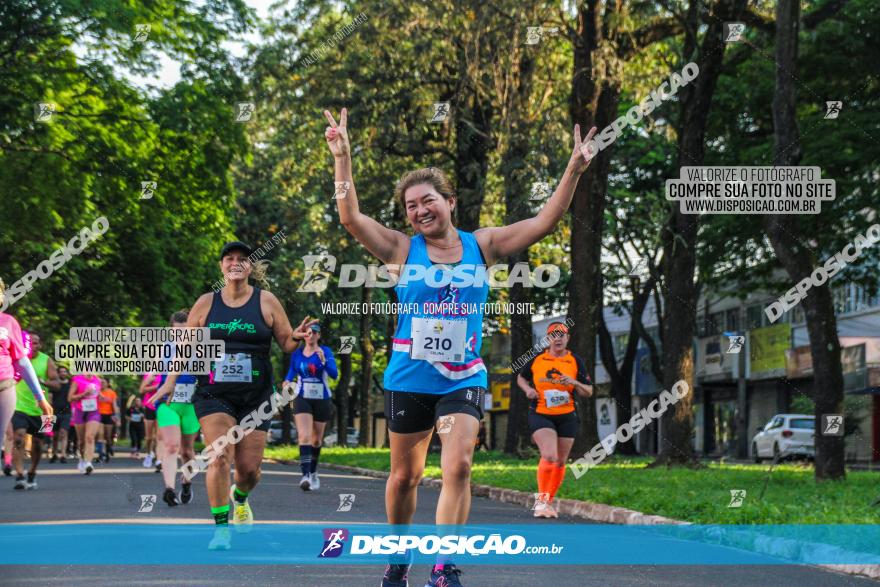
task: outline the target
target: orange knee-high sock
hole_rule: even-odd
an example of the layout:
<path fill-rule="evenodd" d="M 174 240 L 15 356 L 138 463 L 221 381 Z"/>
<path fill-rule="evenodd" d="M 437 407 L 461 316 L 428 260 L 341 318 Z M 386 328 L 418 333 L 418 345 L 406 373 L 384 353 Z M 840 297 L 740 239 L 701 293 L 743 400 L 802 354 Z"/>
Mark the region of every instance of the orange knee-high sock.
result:
<path fill-rule="evenodd" d="M 538 492 L 550 494 L 553 484 L 553 478 L 555 466 L 554 464 L 541 458 L 539 462 L 537 472 Z"/>
<path fill-rule="evenodd" d="M 551 500 L 555 498 L 555 496 L 561 485 L 563 481 L 566 471 L 564 463 L 562 466 L 554 467 L 552 474 L 552 480 L 551 485 L 549 491 Z"/>

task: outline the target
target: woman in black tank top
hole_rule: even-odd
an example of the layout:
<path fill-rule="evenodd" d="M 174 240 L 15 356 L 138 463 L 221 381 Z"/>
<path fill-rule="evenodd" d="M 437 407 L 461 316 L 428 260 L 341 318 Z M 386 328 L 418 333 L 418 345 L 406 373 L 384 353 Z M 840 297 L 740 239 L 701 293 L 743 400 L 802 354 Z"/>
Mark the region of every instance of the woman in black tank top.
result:
<path fill-rule="evenodd" d="M 272 368 L 269 355 L 273 337 L 285 353 L 292 353 L 298 341 L 304 339 L 310 326 L 318 321 L 305 318 L 295 330 L 278 299 L 271 293 L 248 283 L 249 276 L 261 279 L 264 267 L 250 263 L 251 248 L 236 240 L 225 245 L 220 253 L 220 267 L 225 279 L 224 287 L 218 292 L 202 294 L 190 312 L 187 327 L 209 327 L 212 339 L 225 341 L 224 358 L 212 362 L 210 375 L 199 376 L 193 403 L 203 432 L 206 449 L 201 453 L 207 460 L 206 486 L 216 529 L 209 549 L 227 549 L 231 546 L 227 523 L 231 499 L 234 504 L 233 523 L 240 531 L 249 531 L 254 518 L 247 497 L 258 483 L 266 436 L 274 412 Z M 183 465 L 184 476 L 191 476 L 200 468 L 192 462 Z M 176 384 L 177 374 L 169 374 L 164 384 L 171 391 Z M 229 488 L 230 463 L 235 460 L 235 484 Z"/>

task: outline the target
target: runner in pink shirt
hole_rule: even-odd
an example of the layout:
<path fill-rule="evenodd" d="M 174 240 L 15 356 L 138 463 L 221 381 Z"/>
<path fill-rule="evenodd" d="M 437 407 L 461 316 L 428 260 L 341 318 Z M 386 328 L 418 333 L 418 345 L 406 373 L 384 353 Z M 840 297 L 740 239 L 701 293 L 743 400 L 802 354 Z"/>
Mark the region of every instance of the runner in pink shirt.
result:
<path fill-rule="evenodd" d="M 72 410 L 71 424 L 75 426 L 79 445 L 82 455 L 78 465 L 79 471 L 87 475 L 91 474 L 94 468 L 92 462 L 94 456 L 95 440 L 101 421 L 100 413 L 98 409 L 98 396 L 102 387 L 100 379 L 95 374 L 79 374 L 72 377 L 70 389 L 68 398 L 71 404 Z"/>
<path fill-rule="evenodd" d="M 46 399 L 41 387 L 37 376 L 24 348 L 22 334 L 20 326 L 14 317 L 0 311 L 0 442 L 5 439 L 6 431 L 16 405 L 15 376 L 18 372 L 29 386 L 43 414 L 49 416 L 53 414 L 51 406 Z M 0 307 L 3 307 L 5 284 L 0 279 Z"/>
<path fill-rule="evenodd" d="M 145 428 L 145 439 L 146 455 L 143 462 L 145 468 L 156 466 L 156 471 L 160 472 L 160 459 L 158 452 L 161 447 L 157 441 L 157 417 L 156 406 L 150 402 L 151 398 L 157 391 L 161 383 L 162 377 L 160 373 L 146 373 L 143 377 L 139 390 L 142 395 L 142 401 L 144 410 Z"/>

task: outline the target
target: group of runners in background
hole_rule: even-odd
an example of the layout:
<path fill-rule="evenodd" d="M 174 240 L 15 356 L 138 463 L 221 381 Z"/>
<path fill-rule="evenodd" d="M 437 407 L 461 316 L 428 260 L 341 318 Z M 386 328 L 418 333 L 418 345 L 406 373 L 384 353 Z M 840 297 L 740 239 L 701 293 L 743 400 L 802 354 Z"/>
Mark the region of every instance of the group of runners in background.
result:
<path fill-rule="evenodd" d="M 384 376 L 385 417 L 388 425 L 391 463 L 385 494 L 387 522 L 396 525 L 410 525 L 415 514 L 417 490 L 435 427 L 441 418 L 452 423 L 450 433 L 440 434 L 442 486 L 435 517 L 439 525 L 464 525 L 468 519 L 471 504 L 470 475 L 487 393 L 487 370 L 480 355 L 483 326 L 482 310 L 464 315 L 444 310 L 455 303 L 483 308 L 490 292 L 487 284 L 432 286 L 427 274 L 457 265 L 488 266 L 528 248 L 553 230 L 570 206 L 578 180 L 591 161 L 582 149 L 596 131 L 594 127 L 584 139 L 575 125 L 573 152 L 555 193 L 535 216 L 511 225 L 467 232 L 454 227 L 456 197 L 447 176 L 433 167 L 405 173 L 394 191 L 415 236 L 394 230 L 360 212 L 352 171 L 352 159 L 347 130 L 347 110 L 342 110 L 339 124 L 328 111 L 325 138 L 334 159 L 335 183 L 344 187 L 336 202 L 341 223 L 359 243 L 388 266 L 421 265 L 427 276 L 395 288 L 398 301 L 408 307 L 437 309 L 399 316 L 393 338 L 393 349 Z M 322 438 L 333 409 L 329 381 L 338 375 L 331 349 L 319 344 L 321 329 L 317 320 L 306 316 L 295 329 L 276 296 L 255 284 L 265 280 L 265 262 L 251 263 L 252 248 L 238 240 L 222 246 L 218 261 L 225 285 L 218 291 L 201 295 L 190 310 L 171 315 L 171 327 L 208 327 L 212 339 L 225 341 L 225 355 L 212 363 L 210 375 L 145 374 L 138 395 L 125 408 L 135 451 L 145 451 L 144 466 L 162 470 L 165 489 L 163 499 L 170 507 L 193 501 L 190 480 L 184 477 L 179 495 L 176 489 L 179 459 L 191 460 L 198 432 L 207 446 L 245 422 L 255 424 L 254 417 L 276 392 L 270 355 L 272 340 L 292 357 L 282 388 L 295 387 L 294 409 L 302 475 L 299 485 L 304 492 L 320 489 L 317 470 Z M 91 474 L 98 436 L 103 431 L 105 455 L 112 456 L 113 427 L 121 424 L 119 400 L 96 375 L 61 373 L 38 349 L 32 366 L 22 346 L 14 317 L 0 313 L 0 325 L 9 331 L 0 343 L 0 432 L 12 420 L 15 474 L 22 476 L 23 437 L 31 434 L 31 470 L 23 483 L 32 485 L 41 451 L 41 416 L 53 415 L 42 386 L 61 398 L 65 388 L 81 456 L 79 468 Z M 535 516 L 556 517 L 553 500 L 565 474 L 564 464 L 577 429 L 575 394 L 588 396 L 593 392 L 582 360 L 567 351 L 568 327 L 558 323 L 550 325 L 550 347 L 521 369 L 516 382 L 532 400 L 528 421 L 541 454 L 537 476 L 539 493 L 546 495 Z M 218 551 L 231 548 L 230 522 L 240 531 L 248 531 L 255 520 L 249 498 L 256 488 L 271 419 L 260 419 L 253 430 L 219 451 L 205 471 L 207 495 L 216 530 L 207 547 Z M 449 556 L 440 556 L 432 567 L 426 587 L 459 587 L 461 571 Z M 382 578 L 382 587 L 407 587 L 411 556 L 392 556 Z M 26 374 L 16 392 L 6 389 L 16 369 Z M 61 399 L 55 403 L 61 413 L 66 407 Z"/>

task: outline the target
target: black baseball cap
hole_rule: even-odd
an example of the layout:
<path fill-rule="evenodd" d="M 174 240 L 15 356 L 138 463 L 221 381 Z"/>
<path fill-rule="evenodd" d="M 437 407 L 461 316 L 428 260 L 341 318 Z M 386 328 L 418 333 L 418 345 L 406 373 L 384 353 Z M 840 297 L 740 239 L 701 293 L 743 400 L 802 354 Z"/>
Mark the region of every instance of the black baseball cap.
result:
<path fill-rule="evenodd" d="M 243 251 L 249 256 L 253 253 L 252 248 L 243 242 L 239 241 L 232 241 L 225 244 L 221 250 L 219 258 L 222 260 L 226 255 L 232 251 L 237 250 Z"/>

